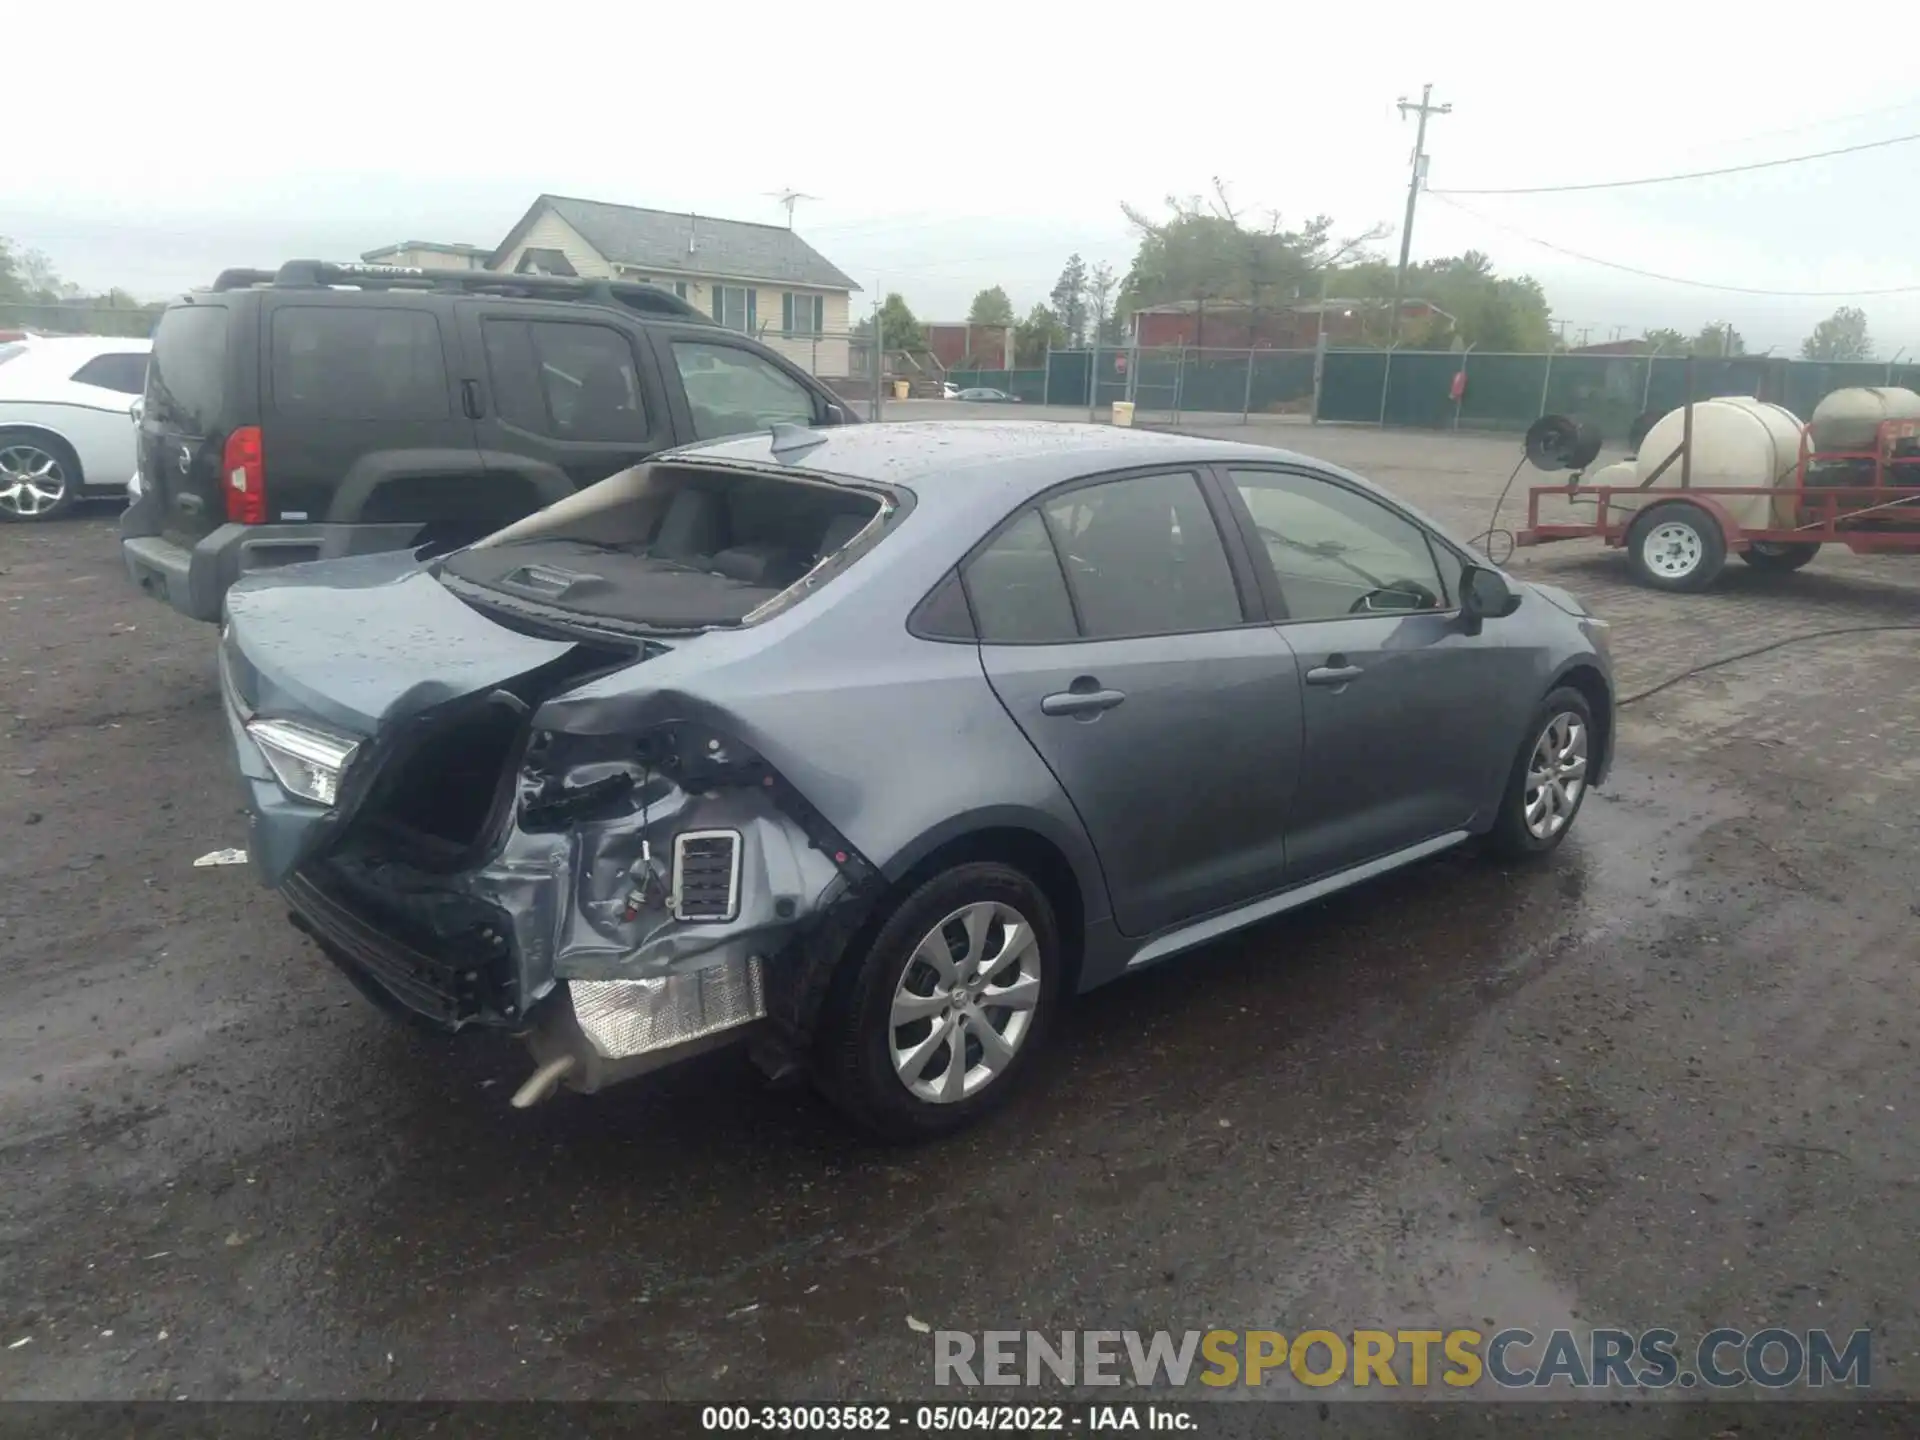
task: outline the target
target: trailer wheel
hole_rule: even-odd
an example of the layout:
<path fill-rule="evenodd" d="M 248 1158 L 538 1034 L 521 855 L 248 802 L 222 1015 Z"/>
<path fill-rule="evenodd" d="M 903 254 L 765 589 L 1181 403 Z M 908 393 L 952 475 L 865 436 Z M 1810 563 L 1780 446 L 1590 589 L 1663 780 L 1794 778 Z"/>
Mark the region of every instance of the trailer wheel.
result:
<path fill-rule="evenodd" d="M 1756 569 L 1768 572 L 1791 572 L 1802 568 L 1814 558 L 1822 547 L 1819 542 L 1763 542 L 1755 541 L 1741 555 L 1743 560 Z"/>
<path fill-rule="evenodd" d="M 1632 525 L 1627 538 L 1628 557 L 1636 578 L 1647 586 L 1664 591 L 1693 593 L 1707 589 L 1719 576 L 1726 562 L 1726 539 L 1717 520 L 1701 507 L 1685 502 L 1669 502 L 1648 509 Z"/>

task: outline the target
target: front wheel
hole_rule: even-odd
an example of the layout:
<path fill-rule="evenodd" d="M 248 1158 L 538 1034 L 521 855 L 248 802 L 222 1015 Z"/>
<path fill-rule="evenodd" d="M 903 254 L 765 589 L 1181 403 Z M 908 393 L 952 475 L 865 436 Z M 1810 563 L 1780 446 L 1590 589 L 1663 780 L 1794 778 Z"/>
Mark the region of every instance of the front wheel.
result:
<path fill-rule="evenodd" d="M 1711 586 L 1725 566 L 1726 541 L 1718 521 L 1701 507 L 1685 502 L 1668 502 L 1653 507 L 1637 518 L 1629 530 L 1626 542 L 1630 563 L 1638 580 L 1652 588 L 1674 592 L 1699 592 Z"/>
<path fill-rule="evenodd" d="M 896 906 L 862 953 L 849 956 L 822 1018 L 818 1080 L 826 1094 L 850 1119 L 884 1140 L 900 1141 L 928 1138 L 963 1128 L 1010 1098 L 1043 1043 L 1061 992 L 1064 964 L 1053 908 L 1044 893 L 1021 872 L 1001 863 L 973 862 L 950 868 L 925 881 Z"/>
<path fill-rule="evenodd" d="M 1511 858 L 1545 854 L 1558 846 L 1569 831 L 1587 794 L 1590 769 L 1596 757 L 1593 750 L 1594 724 L 1590 705 L 1581 692 L 1565 686 L 1550 693 L 1536 710 L 1526 740 L 1513 765 L 1487 845 L 1494 853 Z"/>
<path fill-rule="evenodd" d="M 1802 568 L 1816 556 L 1821 548 L 1819 542 L 1768 542 L 1754 541 L 1740 554 L 1748 565 L 1765 572 L 1791 572 Z"/>

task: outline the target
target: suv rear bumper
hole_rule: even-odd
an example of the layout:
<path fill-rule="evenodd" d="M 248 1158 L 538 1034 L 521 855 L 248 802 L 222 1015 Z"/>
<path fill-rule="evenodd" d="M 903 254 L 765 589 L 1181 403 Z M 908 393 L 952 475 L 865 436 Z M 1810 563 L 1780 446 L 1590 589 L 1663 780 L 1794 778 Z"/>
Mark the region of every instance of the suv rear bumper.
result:
<path fill-rule="evenodd" d="M 214 623 L 221 620 L 225 591 L 247 574 L 320 559 L 411 549 L 422 527 L 418 523 L 382 524 L 311 523 L 254 525 L 224 524 L 188 547 L 162 535 L 145 496 L 124 512 L 120 523 L 123 560 L 132 581 L 148 594 L 193 619 Z"/>

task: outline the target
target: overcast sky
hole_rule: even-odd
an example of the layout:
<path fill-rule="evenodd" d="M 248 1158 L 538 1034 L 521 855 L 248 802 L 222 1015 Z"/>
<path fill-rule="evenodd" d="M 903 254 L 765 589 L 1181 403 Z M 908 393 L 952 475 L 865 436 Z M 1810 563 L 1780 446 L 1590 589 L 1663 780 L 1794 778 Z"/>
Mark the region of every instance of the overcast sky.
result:
<path fill-rule="evenodd" d="M 780 220 L 771 190 L 804 190 L 796 227 L 869 292 L 899 289 L 922 318 L 959 318 L 978 287 L 1004 283 L 1021 311 L 1044 296 L 1069 252 L 1125 270 L 1134 242 L 1118 206 L 1207 190 L 1217 174 L 1249 211 L 1332 215 L 1345 233 L 1401 219 L 1413 129 L 1393 104 L 1428 80 L 1455 111 L 1431 123 L 1434 190 L 1610 180 L 1773 158 L 1920 131 L 1920 79 L 1881 48 L 1911 30 L 1912 9 L 1868 0 L 1823 23 L 1817 9 L 1746 21 L 1706 4 L 1435 3 L 1316 7 L 1192 0 L 1155 6 L 962 8 L 844 0 L 830 7 L 604 4 L 448 9 L 403 3 L 367 11 L 183 1 L 137 7 L 68 0 L 8 15 L 8 102 L 0 131 L 0 234 L 45 251 L 70 280 L 157 297 L 234 266 L 312 255 L 341 259 L 404 238 L 496 243 L 540 190 L 750 220 Z M 1754 174 L 1585 195 L 1473 197 L 1421 199 L 1414 258 L 1481 248 L 1506 272 L 1532 272 L 1575 337 L 1730 319 L 1756 349 L 1792 353 L 1814 322 L 1844 302 L 1864 307 L 1883 355 L 1920 349 L 1920 143 Z M 1854 291 L 1916 286 L 1912 295 L 1773 299 L 1638 278 L 1543 249 L 1536 241 L 1661 274 L 1758 290 Z"/>

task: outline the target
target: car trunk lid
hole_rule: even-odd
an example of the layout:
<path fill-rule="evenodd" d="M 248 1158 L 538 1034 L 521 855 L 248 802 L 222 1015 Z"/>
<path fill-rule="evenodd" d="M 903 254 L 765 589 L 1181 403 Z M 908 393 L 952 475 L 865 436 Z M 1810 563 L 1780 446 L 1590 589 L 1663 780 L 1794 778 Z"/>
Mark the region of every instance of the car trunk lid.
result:
<path fill-rule="evenodd" d="M 523 633 L 498 624 L 452 595 L 412 554 L 390 553 L 327 563 L 324 588 L 297 566 L 256 577 L 231 591 L 221 650 L 222 679 L 239 767 L 249 784 L 254 818 L 253 859 L 266 883 L 278 886 L 351 821 L 389 760 L 418 746 L 422 733 L 467 705 L 508 704 L 527 713 L 548 695 L 588 675 L 637 658 L 632 651 Z M 291 798 L 280 789 L 245 726 L 253 719 L 280 719 L 326 730 L 359 745 L 341 781 L 338 800 L 331 808 Z"/>

